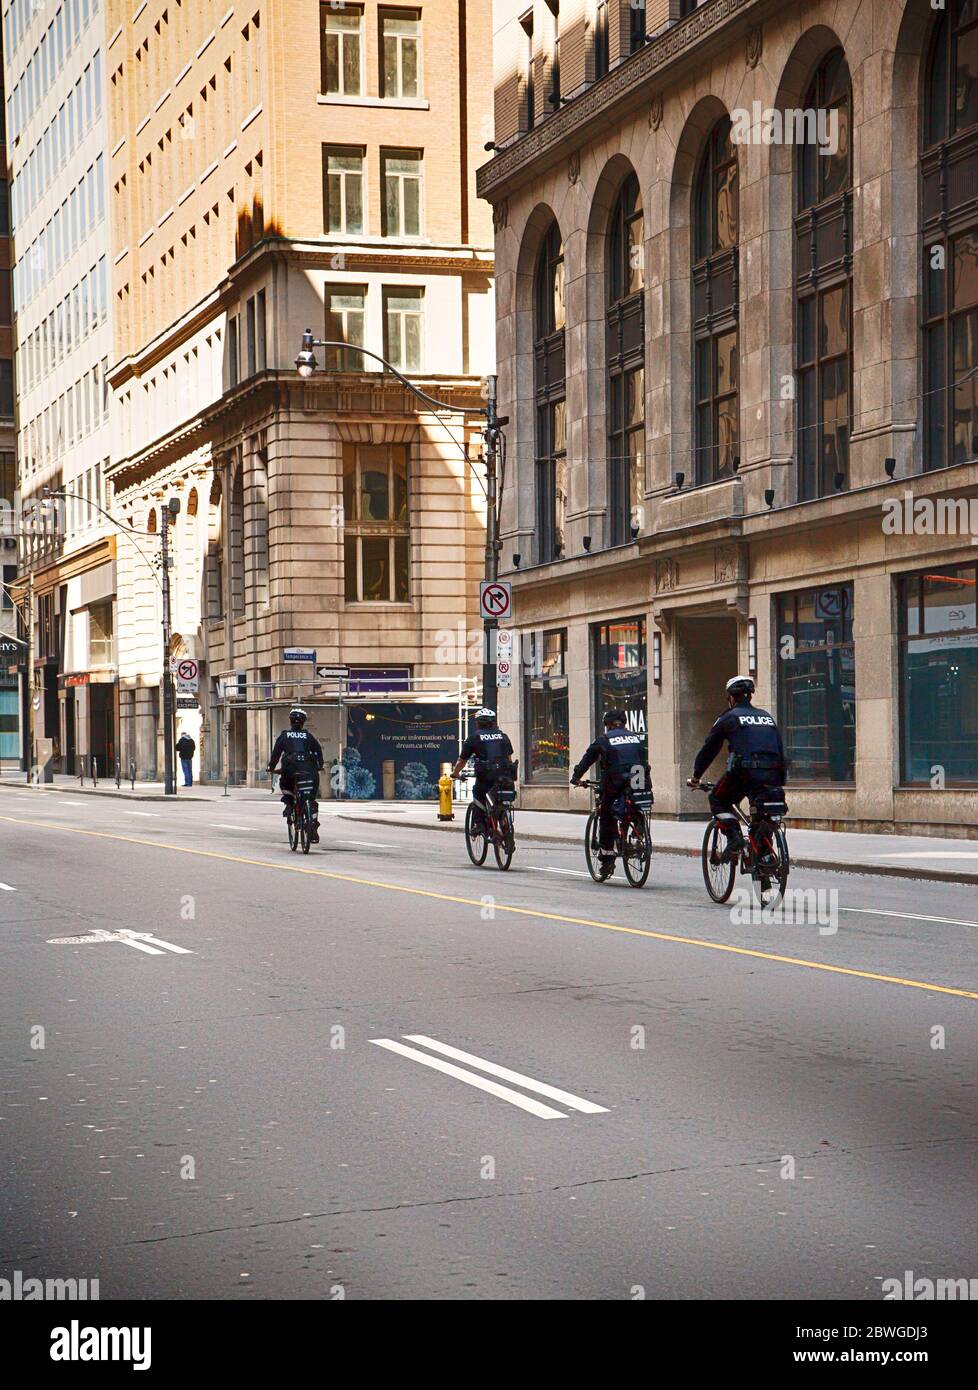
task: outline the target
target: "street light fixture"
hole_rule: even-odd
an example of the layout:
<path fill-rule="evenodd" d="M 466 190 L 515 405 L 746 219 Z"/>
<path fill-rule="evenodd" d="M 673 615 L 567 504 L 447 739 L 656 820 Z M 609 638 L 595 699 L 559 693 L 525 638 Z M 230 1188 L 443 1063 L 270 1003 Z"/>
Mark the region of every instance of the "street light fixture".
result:
<path fill-rule="evenodd" d="M 497 464 L 502 436 L 500 428 L 509 421 L 497 415 L 497 377 L 492 374 L 483 378 L 480 392 L 486 403 L 484 407 L 455 406 L 434 397 L 420 389 L 382 356 L 359 345 L 337 341 L 316 339 L 311 329 L 303 331 L 301 349 L 295 360 L 296 372 L 305 380 L 311 378 L 319 365 L 314 349 L 356 352 L 377 362 L 423 403 L 441 412 L 481 415 L 485 420 L 483 435 L 485 449 L 487 513 L 487 535 L 485 553 L 485 579 L 491 582 L 498 578 L 498 567 L 501 544 L 498 534 L 497 489 Z M 482 703 L 494 707 L 496 700 L 496 668 L 492 658 L 492 632 L 499 625 L 496 619 L 484 619 L 483 681 Z"/>

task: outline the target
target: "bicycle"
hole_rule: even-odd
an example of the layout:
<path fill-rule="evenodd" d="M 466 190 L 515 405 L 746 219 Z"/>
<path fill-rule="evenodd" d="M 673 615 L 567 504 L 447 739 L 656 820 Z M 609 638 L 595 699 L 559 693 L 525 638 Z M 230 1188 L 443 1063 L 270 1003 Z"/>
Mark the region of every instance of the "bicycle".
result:
<path fill-rule="evenodd" d="M 760 908 L 774 910 L 784 898 L 790 867 L 788 847 L 782 823 L 787 807 L 784 801 L 758 791 L 750 799 L 750 816 L 745 815 L 735 803 L 732 809 L 746 831 L 741 851 L 735 855 L 727 847 L 727 840 L 716 817 L 710 817 L 704 836 L 701 858 L 705 884 L 710 898 L 720 905 L 730 898 L 738 866 L 742 875 L 750 877 L 752 898 Z M 708 793 L 714 790 L 716 783 L 699 782 L 699 788 Z"/>
<path fill-rule="evenodd" d="M 308 854 L 313 841 L 314 827 L 314 818 L 312 810 L 312 794 L 316 779 L 308 774 L 296 773 L 295 786 L 287 812 L 287 826 L 289 845 L 292 852 L 296 852 L 300 845 L 304 854 Z"/>
<path fill-rule="evenodd" d="M 634 888 L 643 888 L 648 878 L 651 865 L 651 839 L 649 825 L 649 812 L 652 802 L 651 791 L 639 792 L 627 787 L 615 797 L 610 808 L 616 822 L 614 849 L 615 856 L 621 858 L 627 882 Z M 589 872 L 594 882 L 603 883 L 610 880 L 600 874 L 601 852 L 599 833 L 599 804 L 596 803 L 589 816 L 585 831 L 585 856 Z M 601 784 L 594 781 L 581 781 L 578 785 L 592 789 L 600 798 Z M 615 810 L 620 803 L 621 811 Z"/>
<path fill-rule="evenodd" d="M 480 814 L 480 809 L 471 801 L 467 807 L 464 828 L 467 852 L 472 863 L 479 868 L 486 860 L 490 842 L 493 847 L 497 867 L 504 872 L 510 868 L 515 847 L 515 835 L 512 806 L 516 798 L 515 777 L 518 762 L 513 763 L 513 786 L 494 784 L 487 793 L 485 813 Z M 471 773 L 461 780 L 470 780 Z"/>

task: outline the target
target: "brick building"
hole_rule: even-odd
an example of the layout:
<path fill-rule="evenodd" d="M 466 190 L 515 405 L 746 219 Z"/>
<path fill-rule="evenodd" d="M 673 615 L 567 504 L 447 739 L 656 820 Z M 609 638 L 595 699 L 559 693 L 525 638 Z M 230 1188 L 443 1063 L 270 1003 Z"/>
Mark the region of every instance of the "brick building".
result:
<path fill-rule="evenodd" d="M 978 7 L 973 0 L 867 0 L 788 6 L 777 0 L 652 0 L 643 8 L 622 0 L 495 0 L 495 153 L 478 175 L 496 223 L 497 341 L 501 410 L 509 419 L 510 466 L 502 504 L 503 570 L 513 582 L 515 619 L 524 637 L 524 676 L 502 704 L 503 719 L 520 728 L 528 805 L 581 805 L 566 777 L 610 702 L 626 704 L 633 724 L 647 728 L 659 813 L 703 814 L 703 796 L 684 787 L 694 752 L 723 702 L 723 682 L 737 670 L 756 674 L 758 702 L 776 711 L 790 749 L 792 816 L 805 823 L 974 834 L 978 772 L 978 629 L 974 538 L 978 468 Z"/>
<path fill-rule="evenodd" d="M 137 10 L 112 0 L 106 68 L 111 127 L 110 199 L 114 239 L 112 286 L 117 328 L 110 382 L 117 449 L 110 472 L 115 510 L 152 546 L 163 504 L 177 496 L 172 654 L 201 662 L 200 711 L 182 711 L 179 723 L 196 737 L 203 775 L 224 775 L 218 680 L 235 679 L 250 693 L 272 689 L 296 670 L 282 660 L 287 647 L 315 648 L 319 663 L 341 663 L 373 687 L 476 674 L 465 653 L 446 665 L 437 634 L 471 624 L 482 560 L 484 513 L 475 468 L 480 440 L 460 408 L 480 405 L 480 377 L 492 367 L 492 240 L 489 208 L 475 197 L 475 169 L 490 131 L 491 55 L 488 7 L 454 0 L 429 0 L 412 8 L 267 0 L 229 6 L 225 0 L 155 0 Z M 119 563 L 128 619 L 119 640 L 123 748 L 149 776 L 161 765 L 159 589 L 149 568 L 127 547 Z M 262 776 L 277 710 L 238 708 L 231 714 L 226 768 L 233 781 Z M 353 352 L 318 354 L 322 370 L 302 381 L 293 365 L 306 329 L 380 354 L 453 409 L 432 415 L 374 361 Z M 329 743 L 340 729 L 318 726 Z"/>

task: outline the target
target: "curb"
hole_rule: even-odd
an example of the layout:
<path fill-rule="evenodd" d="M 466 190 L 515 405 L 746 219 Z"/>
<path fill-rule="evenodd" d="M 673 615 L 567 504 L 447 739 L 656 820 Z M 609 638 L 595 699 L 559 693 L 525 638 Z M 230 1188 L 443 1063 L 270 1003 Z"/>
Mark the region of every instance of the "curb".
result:
<path fill-rule="evenodd" d="M 143 801 L 174 802 L 179 799 L 199 803 L 209 802 L 215 798 L 187 795 L 171 797 L 161 793 L 144 793 L 116 790 L 114 786 L 104 789 L 55 785 L 34 786 L 28 783 L 0 783 L 0 790 L 28 791 L 33 794 L 56 794 L 72 796 L 91 796 L 127 800 Z"/>
<path fill-rule="evenodd" d="M 797 867 L 851 874 L 924 880 L 952 884 L 978 884 L 978 872 L 946 870 L 866 863 L 819 858 L 804 854 L 796 856 L 791 854 L 791 863 Z M 349 816 L 339 813 L 336 818 L 364 823 L 421 830 L 461 833 L 464 827 L 461 823 L 447 823 L 443 822 L 423 823 L 414 821 L 394 822 L 386 818 L 361 815 Z M 582 837 L 554 834 L 526 833 L 521 831 L 517 839 L 524 841 L 579 846 Z M 701 852 L 700 847 L 694 847 L 656 843 L 653 823 L 653 853 L 676 855 L 699 859 Z"/>

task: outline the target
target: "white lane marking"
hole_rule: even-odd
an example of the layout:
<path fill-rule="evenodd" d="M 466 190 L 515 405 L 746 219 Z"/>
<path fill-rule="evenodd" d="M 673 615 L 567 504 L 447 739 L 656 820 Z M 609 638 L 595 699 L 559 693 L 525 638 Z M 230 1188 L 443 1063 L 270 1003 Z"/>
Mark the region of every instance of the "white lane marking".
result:
<path fill-rule="evenodd" d="M 90 804 L 88 802 L 63 798 L 57 798 L 56 800 L 57 804 L 67 805 L 75 807 L 86 807 Z"/>
<path fill-rule="evenodd" d="M 0 890 L 5 891 L 17 891 L 14 887 L 4 882 L 0 882 Z"/>
<path fill-rule="evenodd" d="M 840 906 L 839 910 L 845 912 L 892 917 L 915 921 L 925 921 L 978 928 L 978 922 L 947 918 L 942 916 L 934 916 L 918 914 L 903 913 L 891 910 L 859 908 Z"/>
<path fill-rule="evenodd" d="M 143 811 L 127 811 L 125 813 L 133 816 L 148 817 L 153 817 L 158 818 L 159 813 L 150 813 Z"/>
<path fill-rule="evenodd" d="M 155 948 L 159 947 L 177 954 L 193 954 L 193 952 L 163 940 L 150 933 L 137 932 L 126 929 L 120 929 L 117 934 L 119 939 L 125 944 L 152 954 L 160 954 L 164 952 Z M 152 943 L 151 947 L 143 943 Z"/>
<path fill-rule="evenodd" d="M 213 828 L 225 828 L 235 830 L 251 830 L 252 827 L 228 823 L 210 823 Z"/>
<path fill-rule="evenodd" d="M 882 853 L 873 857 L 881 859 L 978 859 L 978 851 L 973 852 L 959 851 L 921 851 L 919 852 L 892 852 Z"/>
<path fill-rule="evenodd" d="M 490 1080 L 390 1039 L 370 1039 L 374 1044 L 444 1073 L 468 1084 L 509 1102 L 542 1119 L 568 1118 L 565 1114 Z"/>
<path fill-rule="evenodd" d="M 583 1113 L 608 1113 L 606 1108 L 581 1098 L 564 1090 L 536 1080 L 526 1075 L 494 1063 L 424 1035 L 404 1035 L 410 1041 L 418 1043 L 459 1061 L 465 1062 L 482 1070 L 535 1092 Z"/>
<path fill-rule="evenodd" d="M 358 846 L 373 847 L 391 847 L 391 842 L 375 842 L 355 840 L 339 840 L 338 843 Z"/>
<path fill-rule="evenodd" d="M 532 871 L 555 873 L 589 878 L 590 874 L 584 871 L 577 871 L 568 869 L 538 866 L 525 866 Z"/>

